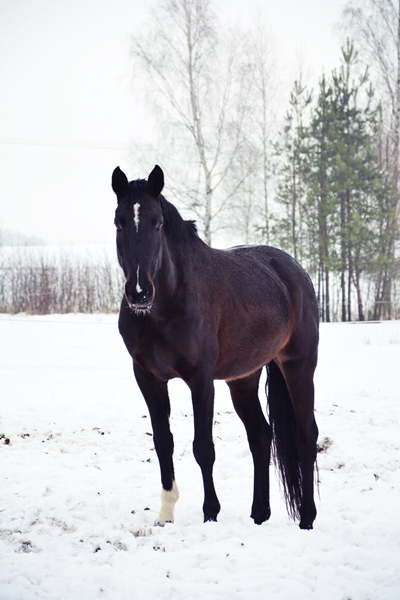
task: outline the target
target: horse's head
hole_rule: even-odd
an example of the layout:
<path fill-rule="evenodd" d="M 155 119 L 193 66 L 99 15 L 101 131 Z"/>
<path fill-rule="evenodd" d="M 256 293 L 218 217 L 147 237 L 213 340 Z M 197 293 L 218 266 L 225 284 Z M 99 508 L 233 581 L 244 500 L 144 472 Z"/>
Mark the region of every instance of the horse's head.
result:
<path fill-rule="evenodd" d="M 162 209 L 159 197 L 164 185 L 164 178 L 162 169 L 156 165 L 147 180 L 137 180 L 129 183 L 125 174 L 117 167 L 114 171 L 112 177 L 112 187 L 117 197 L 118 204 L 115 214 L 115 224 L 117 232 L 117 254 L 120 265 L 126 277 L 125 296 L 130 307 L 137 312 L 146 312 L 150 309 L 154 300 L 154 277 L 161 263 L 163 239 L 162 227 L 164 222 Z"/>

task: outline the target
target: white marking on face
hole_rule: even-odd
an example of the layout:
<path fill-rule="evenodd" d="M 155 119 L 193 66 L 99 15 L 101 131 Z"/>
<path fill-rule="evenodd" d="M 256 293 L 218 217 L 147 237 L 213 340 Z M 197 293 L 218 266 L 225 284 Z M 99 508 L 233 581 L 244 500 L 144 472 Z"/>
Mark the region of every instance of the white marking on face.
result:
<path fill-rule="evenodd" d="M 137 271 L 137 279 L 136 290 L 139 294 L 140 293 L 142 292 L 142 288 L 140 287 L 139 280 L 139 266 L 138 264 Z"/>
<path fill-rule="evenodd" d="M 136 230 L 137 233 L 139 229 L 139 215 L 140 205 L 141 204 L 137 203 L 133 205 L 134 211 L 134 219 Z"/>
<path fill-rule="evenodd" d="M 155 522 L 155 525 L 164 526 L 166 522 L 174 523 L 174 508 L 177 501 L 179 497 L 179 492 L 175 481 L 173 481 L 173 485 L 171 490 L 169 491 L 162 489 L 161 496 L 161 508 L 158 516 Z"/>
<path fill-rule="evenodd" d="M 137 203 L 133 205 L 134 211 L 134 219 L 136 230 L 137 233 L 139 229 L 139 217 L 140 205 L 141 204 Z M 138 264 L 137 271 L 137 278 L 136 291 L 141 294 L 142 290 L 142 289 L 139 283 L 139 266 Z"/>

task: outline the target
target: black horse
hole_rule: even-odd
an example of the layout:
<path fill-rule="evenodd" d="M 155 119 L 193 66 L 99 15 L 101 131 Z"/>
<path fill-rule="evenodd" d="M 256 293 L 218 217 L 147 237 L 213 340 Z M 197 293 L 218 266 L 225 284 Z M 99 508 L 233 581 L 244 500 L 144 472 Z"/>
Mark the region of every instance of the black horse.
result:
<path fill-rule="evenodd" d="M 275 458 L 280 470 L 288 512 L 294 518 L 299 518 L 301 529 L 312 529 L 316 511 L 313 495 L 314 469 L 318 431 L 314 417 L 314 392 L 313 377 L 317 362 L 319 317 L 314 289 L 308 276 L 298 263 L 282 250 L 266 246 L 237 247 L 226 250 L 212 249 L 199 238 L 194 222 L 183 220 L 176 208 L 161 195 L 164 184 L 163 171 L 156 165 L 147 180 L 129 181 L 118 166 L 112 174 L 112 186 L 118 201 L 115 217 L 118 259 L 127 280 L 119 317 L 119 331 L 132 358 L 135 376 L 149 409 L 162 480 L 161 509 L 155 523 L 161 525 L 174 520 L 174 507 L 179 495 L 175 481 L 173 461 L 173 437 L 170 430 L 170 403 L 167 387 L 168 380 L 178 377 L 184 380 L 191 390 L 194 418 L 194 456 L 201 469 L 204 486 L 204 521 L 216 521 L 220 506 L 214 486 L 212 473 L 215 455 L 212 433 L 215 378 L 225 380 L 229 387 L 235 409 L 245 427 L 254 464 L 254 492 L 251 516 L 258 525 L 270 518 L 269 489 L 269 466 L 272 440 Z M 258 384 L 263 365 L 268 369 L 267 395 L 270 425 L 265 420 L 258 397 Z"/>

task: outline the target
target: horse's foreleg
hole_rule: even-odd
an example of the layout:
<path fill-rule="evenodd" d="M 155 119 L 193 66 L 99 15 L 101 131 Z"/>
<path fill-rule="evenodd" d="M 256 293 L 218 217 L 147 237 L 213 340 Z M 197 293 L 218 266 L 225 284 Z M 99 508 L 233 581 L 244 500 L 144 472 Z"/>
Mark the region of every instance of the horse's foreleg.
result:
<path fill-rule="evenodd" d="M 178 489 L 175 480 L 173 461 L 173 451 L 174 447 L 173 438 L 169 425 L 170 407 L 167 385 L 167 383 L 157 379 L 151 374 L 134 365 L 135 376 L 140 389 L 144 397 L 149 410 L 153 431 L 153 437 L 155 449 L 159 460 L 161 475 L 162 486 L 161 499 L 161 509 L 155 521 L 155 525 L 163 526 L 165 523 L 174 522 L 174 508 L 179 496 Z"/>
<path fill-rule="evenodd" d="M 254 464 L 254 490 L 251 516 L 256 524 L 260 524 L 269 519 L 271 513 L 269 498 L 269 471 L 271 439 L 271 429 L 265 418 L 261 408 L 258 396 L 258 386 L 261 370 L 246 378 L 227 382 L 230 390 L 234 407 L 245 427 Z"/>
<path fill-rule="evenodd" d="M 202 473 L 204 488 L 204 502 L 203 506 L 204 522 L 209 521 L 216 521 L 220 508 L 220 504 L 217 497 L 214 485 L 212 472 L 215 459 L 215 451 L 212 436 L 213 416 L 214 394 L 214 388 L 212 375 L 206 376 L 202 376 L 198 375 L 194 380 L 189 383 L 191 389 L 192 395 L 194 418 L 194 431 L 193 452 L 196 460 L 200 467 Z"/>

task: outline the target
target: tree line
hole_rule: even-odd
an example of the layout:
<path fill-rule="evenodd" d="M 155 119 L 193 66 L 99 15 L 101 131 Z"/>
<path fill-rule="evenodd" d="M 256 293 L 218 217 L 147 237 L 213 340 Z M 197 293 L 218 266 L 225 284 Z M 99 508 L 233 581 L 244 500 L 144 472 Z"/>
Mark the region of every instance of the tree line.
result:
<path fill-rule="evenodd" d="M 398 229 L 397 219 L 391 214 L 396 202 L 395 193 L 388 172 L 379 155 L 379 143 L 383 130 L 382 106 L 375 100 L 375 94 L 366 69 L 356 75 L 358 55 L 350 41 L 342 49 L 342 65 L 328 77 L 321 77 L 314 102 L 301 81 L 295 83 L 285 121 L 284 138 L 279 148 L 283 161 L 278 173 L 276 201 L 282 209 L 274 226 L 275 239 L 307 267 L 316 285 L 322 320 L 331 321 L 331 291 L 333 279 L 339 291 L 339 316 L 342 321 L 352 320 L 355 313 L 359 320 L 365 320 L 364 298 L 369 284 L 374 284 L 372 308 L 369 317 L 375 319 L 391 315 L 391 288 L 393 284 L 393 251 Z"/>
<path fill-rule="evenodd" d="M 106 252 L 92 255 L 88 253 L 72 255 L 70 251 L 40 248 L 0 247 L 0 312 L 14 314 L 22 312 L 41 315 L 48 314 L 111 312 L 118 312 L 124 288 L 123 275 L 113 253 L 112 257 Z"/>
<path fill-rule="evenodd" d="M 208 243 L 224 236 L 239 242 L 273 244 L 285 249 L 305 266 L 313 280 L 317 293 L 322 321 L 339 320 L 396 318 L 397 305 L 399 207 L 400 79 L 400 10 L 393 0 L 351 0 L 344 9 L 341 25 L 345 37 L 340 64 L 332 72 L 321 77 L 316 89 L 309 89 L 300 73 L 288 97 L 286 114 L 280 122 L 274 96 L 277 92 L 277 77 L 272 42 L 262 19 L 249 31 L 222 28 L 212 0 L 155 0 L 151 22 L 152 35 L 133 35 L 131 50 L 135 86 L 144 92 L 147 104 L 155 110 L 158 136 L 154 147 L 132 149 L 135 162 L 149 163 L 155 155 L 168 171 L 174 203 L 179 197 L 181 209 L 197 219 L 201 234 Z"/>

